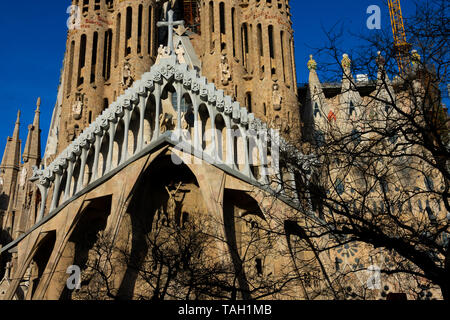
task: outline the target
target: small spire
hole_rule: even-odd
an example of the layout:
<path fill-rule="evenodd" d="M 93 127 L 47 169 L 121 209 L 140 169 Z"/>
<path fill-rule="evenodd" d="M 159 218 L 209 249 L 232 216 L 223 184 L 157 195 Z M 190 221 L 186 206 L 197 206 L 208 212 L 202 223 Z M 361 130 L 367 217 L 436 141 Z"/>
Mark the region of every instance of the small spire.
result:
<path fill-rule="evenodd" d="M 341 62 L 342 66 L 344 70 L 349 70 L 351 67 L 351 61 L 348 55 L 348 54 L 344 53 L 346 54 L 343 54 L 343 58 Z"/>
<path fill-rule="evenodd" d="M 420 64 L 421 61 L 421 57 L 417 50 L 412 50 L 411 52 L 413 66 L 414 65 Z"/>
<path fill-rule="evenodd" d="M 19 108 L 17 115 L 17 117 L 16 124 L 20 124 L 20 120 L 21 112 Z"/>
<path fill-rule="evenodd" d="M 42 98 L 38 97 L 36 105 L 37 107 L 36 112 L 40 112 L 41 100 L 41 99 Z"/>
<path fill-rule="evenodd" d="M 384 66 L 386 61 L 385 62 L 385 58 L 381 55 L 381 51 L 378 51 L 377 54 L 376 62 L 378 66 L 378 67 L 382 67 Z"/>
<path fill-rule="evenodd" d="M 317 70 L 317 62 L 313 59 L 313 55 L 311 53 L 310 57 L 310 61 L 309 59 L 307 66 L 310 71 L 313 70 Z"/>

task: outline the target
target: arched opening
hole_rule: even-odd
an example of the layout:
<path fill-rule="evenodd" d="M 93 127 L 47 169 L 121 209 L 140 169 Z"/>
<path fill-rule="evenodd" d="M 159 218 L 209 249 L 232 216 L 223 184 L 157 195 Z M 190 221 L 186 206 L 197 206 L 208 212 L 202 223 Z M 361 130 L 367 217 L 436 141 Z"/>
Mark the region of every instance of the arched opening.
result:
<path fill-rule="evenodd" d="M 54 249 L 55 244 L 56 240 L 56 231 L 49 231 L 44 237 L 39 245 L 39 247 L 34 255 L 34 256 L 30 265 L 31 270 L 30 287 L 27 289 L 32 291 L 27 294 L 28 298 L 33 298 L 39 285 L 41 280 L 44 275 L 44 272 L 47 266 L 51 255 Z"/>
<path fill-rule="evenodd" d="M 62 254 L 62 257 L 57 267 L 58 270 L 66 270 L 71 265 L 77 265 L 81 270 L 81 291 L 75 291 L 69 290 L 65 284 L 66 277 L 62 277 L 57 286 L 61 293 L 60 300 L 72 300 L 86 299 L 95 294 L 97 299 L 105 299 L 100 295 L 104 288 L 99 288 L 95 286 L 96 279 L 93 275 L 92 268 L 98 266 L 100 259 L 105 258 L 102 254 L 106 253 L 108 248 L 102 246 L 102 232 L 106 227 L 108 217 L 111 212 L 111 196 L 90 200 L 88 205 L 80 214 L 73 230 Z"/>
<path fill-rule="evenodd" d="M 227 159 L 227 129 L 226 124 L 222 115 L 218 114 L 215 119 L 215 126 L 216 132 L 215 136 L 216 142 L 216 147 L 217 159 L 222 162 L 226 161 Z"/>
<path fill-rule="evenodd" d="M 80 43 L 79 60 L 78 67 L 77 86 L 83 85 L 84 81 L 84 70 L 86 59 L 86 36 L 84 33 L 81 37 Z"/>
<path fill-rule="evenodd" d="M 155 128 L 155 127 L 156 105 L 154 96 L 152 95 L 148 98 L 144 116 L 144 144 L 148 144 L 152 141 L 153 135 Z"/>
<path fill-rule="evenodd" d="M 225 189 L 224 198 L 224 221 L 227 243 L 235 269 L 238 285 L 243 291 L 241 299 L 248 299 L 246 291 L 260 280 L 259 276 L 269 274 L 273 267 L 273 259 L 271 255 L 270 237 L 265 234 L 264 230 L 267 230 L 267 225 L 263 214 L 257 201 L 247 193 L 237 190 Z"/>
<path fill-rule="evenodd" d="M 109 142 L 110 138 L 108 133 L 106 133 L 103 137 L 102 139 L 100 151 L 99 156 L 99 161 L 97 170 L 98 174 L 97 177 L 100 178 L 106 173 L 106 169 L 109 147 Z"/>
<path fill-rule="evenodd" d="M 112 164 L 112 168 L 116 167 L 120 164 L 123 159 L 122 158 L 122 151 L 124 139 L 124 123 L 122 118 L 117 124 L 114 138 L 113 151 Z"/>
<path fill-rule="evenodd" d="M 127 7 L 126 14 L 126 20 L 125 39 L 125 52 L 124 56 L 127 57 L 132 51 L 132 42 L 131 40 L 132 36 L 132 32 L 133 20 L 132 22 L 133 16 L 133 11 L 132 7 Z"/>
<path fill-rule="evenodd" d="M 205 104 L 201 104 L 199 108 L 199 119 L 200 123 L 199 130 L 200 130 L 199 135 L 202 141 L 202 145 L 201 146 L 203 151 L 208 152 L 209 152 L 212 145 L 212 140 L 211 142 L 212 135 L 211 128 L 211 121 L 208 109 L 206 105 Z"/>
<path fill-rule="evenodd" d="M 245 166 L 245 153 L 246 151 L 244 147 L 244 138 L 241 131 L 238 126 L 234 125 L 232 129 L 231 135 L 233 140 L 233 158 L 234 164 L 238 170 L 242 172 L 244 170 Z"/>
<path fill-rule="evenodd" d="M 138 146 L 138 140 L 140 124 L 140 112 L 138 108 L 135 108 L 132 113 L 129 127 L 128 136 L 128 153 L 129 157 L 131 157 L 136 153 Z"/>
<path fill-rule="evenodd" d="M 117 235 L 119 239 L 132 235 L 126 253 L 129 263 L 126 265 L 118 292 L 119 299 L 136 299 L 140 296 L 146 299 L 191 299 L 190 290 L 195 297 L 195 289 L 188 285 L 186 290 L 180 286 L 180 278 L 183 282 L 189 277 L 193 277 L 189 273 L 200 268 L 204 270 L 209 267 L 202 265 L 202 255 L 207 254 L 203 249 L 209 240 L 203 237 L 201 242 L 197 242 L 200 231 L 205 226 L 201 222 L 203 216 L 207 211 L 196 177 L 186 165 L 174 165 L 170 155 L 165 155 L 158 158 L 143 174 L 137 184 L 122 224 Z M 189 243 L 195 243 L 195 247 L 185 246 Z M 184 241 L 178 242 L 179 237 L 183 237 Z M 157 285 L 162 282 L 166 285 Z"/>

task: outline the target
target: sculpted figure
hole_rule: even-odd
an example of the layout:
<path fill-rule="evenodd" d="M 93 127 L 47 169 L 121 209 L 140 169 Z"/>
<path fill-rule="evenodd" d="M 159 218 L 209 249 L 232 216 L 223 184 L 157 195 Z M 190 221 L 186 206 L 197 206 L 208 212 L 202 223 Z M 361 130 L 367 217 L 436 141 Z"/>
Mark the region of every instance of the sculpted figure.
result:
<path fill-rule="evenodd" d="M 273 107 L 275 111 L 280 111 L 282 107 L 282 99 L 283 99 L 279 91 L 279 85 L 275 83 L 273 86 L 273 93 L 272 97 Z"/>
<path fill-rule="evenodd" d="M 176 55 L 177 55 L 177 59 L 180 64 L 186 64 L 186 61 L 184 55 L 185 55 L 185 51 L 181 44 L 180 43 L 175 51 Z"/>
<path fill-rule="evenodd" d="M 171 192 L 166 186 L 165 188 L 169 196 L 169 199 L 167 205 L 167 213 L 169 221 L 173 222 L 174 221 L 175 221 L 176 214 L 176 210 L 177 204 L 175 198 L 179 190 L 182 185 L 182 182 L 180 182 L 174 191 Z"/>
<path fill-rule="evenodd" d="M 72 107 L 73 117 L 76 120 L 80 120 L 81 118 L 84 105 L 84 94 L 80 93 L 76 93 L 76 99 Z"/>
<path fill-rule="evenodd" d="M 221 81 L 224 86 L 228 85 L 230 80 L 231 80 L 231 76 L 230 67 L 228 63 L 228 60 L 225 55 L 222 55 L 221 60 L 219 67 L 221 74 Z"/>
<path fill-rule="evenodd" d="M 125 89 L 131 87 L 132 83 L 133 85 L 134 80 L 132 74 L 131 65 L 128 61 L 126 62 L 125 63 L 123 69 L 122 81 L 122 85 L 124 88 Z"/>
<path fill-rule="evenodd" d="M 27 168 L 25 167 L 23 167 L 20 177 L 19 185 L 22 189 L 24 187 L 26 183 L 27 173 Z"/>

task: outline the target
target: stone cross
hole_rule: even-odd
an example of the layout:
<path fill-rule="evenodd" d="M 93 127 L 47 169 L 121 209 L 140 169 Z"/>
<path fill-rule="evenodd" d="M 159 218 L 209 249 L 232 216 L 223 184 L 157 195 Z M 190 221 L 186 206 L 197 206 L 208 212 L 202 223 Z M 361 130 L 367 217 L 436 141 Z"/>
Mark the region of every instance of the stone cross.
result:
<path fill-rule="evenodd" d="M 168 46 L 172 55 L 175 55 L 173 41 L 173 28 L 174 26 L 183 25 L 184 27 L 184 21 L 174 21 L 173 19 L 174 11 L 169 9 L 168 14 L 168 21 L 166 22 L 162 21 L 157 23 L 157 27 L 168 27 Z"/>

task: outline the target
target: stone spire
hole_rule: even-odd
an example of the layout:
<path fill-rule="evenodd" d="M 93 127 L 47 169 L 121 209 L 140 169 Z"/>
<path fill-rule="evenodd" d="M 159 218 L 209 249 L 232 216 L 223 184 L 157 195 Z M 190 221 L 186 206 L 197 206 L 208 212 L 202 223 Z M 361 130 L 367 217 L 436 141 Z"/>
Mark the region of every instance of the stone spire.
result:
<path fill-rule="evenodd" d="M 37 106 L 34 119 L 33 124 L 28 127 L 28 134 L 23 155 L 23 159 L 24 163 L 31 161 L 32 166 L 39 165 L 41 158 L 41 146 L 40 131 L 41 133 L 40 126 L 40 108 L 41 100 L 39 97 L 37 101 Z"/>
<path fill-rule="evenodd" d="M 13 200 L 15 193 L 20 166 L 21 142 L 19 138 L 20 118 L 20 109 L 17 114 L 17 118 L 14 130 L 13 137 L 8 137 L 5 150 L 0 168 L 0 174 L 2 178 L 3 187 L 2 191 L 8 200 L 6 203 L 1 203 L 0 211 L 2 208 L 3 210 L 7 209 L 9 211 L 13 204 Z"/>
<path fill-rule="evenodd" d="M 18 112 L 14 130 L 12 138 L 8 137 L 0 169 L 3 171 L 7 169 L 14 169 L 19 170 L 20 160 L 21 142 L 19 138 L 20 122 L 20 109 Z"/>

